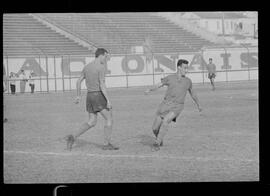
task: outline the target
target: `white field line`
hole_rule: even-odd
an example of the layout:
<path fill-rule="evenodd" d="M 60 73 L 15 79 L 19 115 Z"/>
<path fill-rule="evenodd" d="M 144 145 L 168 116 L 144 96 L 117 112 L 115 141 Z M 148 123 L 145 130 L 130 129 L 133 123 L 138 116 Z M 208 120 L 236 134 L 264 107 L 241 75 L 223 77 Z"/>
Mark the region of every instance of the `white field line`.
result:
<path fill-rule="evenodd" d="M 21 151 L 4 151 L 5 154 L 28 154 L 41 156 L 45 155 L 60 156 L 82 156 L 102 158 L 143 158 L 164 159 L 186 160 L 205 161 L 234 161 L 253 162 L 258 162 L 257 160 L 249 159 L 238 159 L 230 158 L 206 157 L 186 156 L 170 156 L 158 155 L 157 153 L 155 156 L 153 151 L 153 155 L 141 155 L 121 154 L 98 154 L 90 153 L 70 152 L 41 152 Z"/>

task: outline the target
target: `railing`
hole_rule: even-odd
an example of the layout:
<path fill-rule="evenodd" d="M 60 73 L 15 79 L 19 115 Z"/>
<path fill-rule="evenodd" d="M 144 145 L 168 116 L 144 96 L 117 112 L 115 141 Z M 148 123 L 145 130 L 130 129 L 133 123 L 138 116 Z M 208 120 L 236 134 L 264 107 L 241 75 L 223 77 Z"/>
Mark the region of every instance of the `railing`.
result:
<path fill-rule="evenodd" d="M 176 67 L 177 59 L 183 58 L 189 60 L 189 71 L 187 76 L 191 78 L 194 83 L 208 83 L 206 67 L 208 58 L 212 58 L 217 67 L 217 73 L 216 82 L 224 82 L 242 80 L 258 80 L 258 47 L 244 48 L 206 48 L 200 52 L 186 53 L 154 53 L 152 57 L 147 60 L 145 54 L 130 54 L 112 55 L 106 66 L 106 84 L 108 88 L 119 87 L 123 87 L 127 88 L 135 86 L 146 86 L 155 84 L 160 82 L 160 78 L 166 75 L 171 74 L 176 72 Z M 76 89 L 76 82 L 83 67 L 95 58 L 92 56 L 73 55 L 71 56 L 26 56 L 16 57 L 4 56 L 4 64 L 7 73 L 13 72 L 18 73 L 20 69 L 24 69 L 26 73 L 33 71 L 38 75 L 34 79 L 36 85 L 35 92 L 45 92 L 70 91 Z M 16 80 L 17 91 L 19 90 L 20 80 Z M 25 92 L 30 92 L 30 88 L 27 84 Z M 81 89 L 86 89 L 84 82 Z M 11 93 L 9 87 L 7 93 Z"/>

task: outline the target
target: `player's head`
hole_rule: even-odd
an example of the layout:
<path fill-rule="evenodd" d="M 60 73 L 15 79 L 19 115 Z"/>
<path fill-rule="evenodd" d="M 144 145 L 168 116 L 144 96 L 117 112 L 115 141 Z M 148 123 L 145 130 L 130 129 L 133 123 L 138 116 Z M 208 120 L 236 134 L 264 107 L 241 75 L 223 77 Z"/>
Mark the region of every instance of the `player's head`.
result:
<path fill-rule="evenodd" d="M 212 63 L 212 58 L 209 58 L 209 63 Z"/>
<path fill-rule="evenodd" d="M 180 59 L 179 61 L 178 59 L 177 66 L 178 73 L 179 73 L 183 76 L 185 76 L 186 72 L 187 74 L 188 64 L 189 62 L 188 61 L 184 59 Z"/>
<path fill-rule="evenodd" d="M 98 48 L 95 53 L 96 60 L 97 59 L 99 59 L 100 63 L 105 64 L 108 59 L 108 51 L 106 49 L 102 48 Z"/>

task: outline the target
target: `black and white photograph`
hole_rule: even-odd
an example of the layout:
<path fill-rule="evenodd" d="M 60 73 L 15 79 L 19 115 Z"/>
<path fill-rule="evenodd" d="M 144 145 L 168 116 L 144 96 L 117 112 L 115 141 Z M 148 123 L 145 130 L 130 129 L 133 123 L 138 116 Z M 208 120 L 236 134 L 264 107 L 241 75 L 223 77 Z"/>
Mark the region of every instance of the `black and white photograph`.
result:
<path fill-rule="evenodd" d="M 220 11 L 155 12 L 96 12 L 38 13 L 3 13 L 3 183 L 8 184 L 28 184 L 113 183 L 124 183 L 175 182 L 179 183 L 202 182 L 259 182 L 259 118 L 258 11 Z"/>

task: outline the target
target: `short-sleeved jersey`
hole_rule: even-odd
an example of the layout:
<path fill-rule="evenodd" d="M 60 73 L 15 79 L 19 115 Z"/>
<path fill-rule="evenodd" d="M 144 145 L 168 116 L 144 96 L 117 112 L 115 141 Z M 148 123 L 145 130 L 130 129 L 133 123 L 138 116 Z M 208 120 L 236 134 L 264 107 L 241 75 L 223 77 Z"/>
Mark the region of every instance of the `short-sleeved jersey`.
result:
<path fill-rule="evenodd" d="M 5 66 L 3 64 L 3 81 L 5 81 L 6 83 L 7 78 Z"/>
<path fill-rule="evenodd" d="M 13 75 L 8 78 L 10 78 L 9 82 L 11 83 L 9 84 L 15 85 L 16 83 L 16 77 Z"/>
<path fill-rule="evenodd" d="M 28 78 L 25 73 L 24 74 L 20 74 L 19 79 L 20 77 L 21 81 L 26 81 Z"/>
<path fill-rule="evenodd" d="M 3 67 L 3 76 L 6 76 L 6 70 L 4 64 Z"/>
<path fill-rule="evenodd" d="M 35 84 L 34 79 L 35 77 L 31 75 L 29 77 L 29 84 Z"/>
<path fill-rule="evenodd" d="M 101 91 L 100 86 L 100 80 L 105 80 L 105 69 L 104 65 L 101 64 L 96 62 L 95 60 L 84 67 L 81 74 L 84 76 L 85 80 L 85 82 L 87 89 L 88 92 Z"/>
<path fill-rule="evenodd" d="M 216 72 L 216 68 L 215 64 L 211 63 L 212 64 L 208 64 L 207 67 L 208 73 L 212 74 Z"/>
<path fill-rule="evenodd" d="M 192 88 L 192 80 L 187 77 L 180 77 L 179 80 L 177 74 L 173 74 L 173 75 L 166 76 L 166 77 L 161 79 L 162 84 L 166 85 L 167 86 L 167 90 L 164 98 L 164 102 L 170 102 L 180 104 L 184 104 L 185 99 L 187 91 Z"/>

